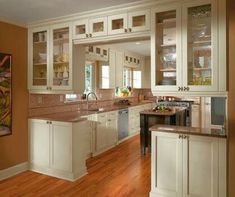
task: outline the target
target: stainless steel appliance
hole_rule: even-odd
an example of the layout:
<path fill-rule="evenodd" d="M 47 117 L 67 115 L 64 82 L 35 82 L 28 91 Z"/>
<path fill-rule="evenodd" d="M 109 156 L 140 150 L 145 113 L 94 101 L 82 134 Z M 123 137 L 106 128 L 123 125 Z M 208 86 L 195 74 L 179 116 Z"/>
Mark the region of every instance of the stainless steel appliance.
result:
<path fill-rule="evenodd" d="M 121 109 L 123 110 L 119 110 L 118 115 L 118 139 L 119 141 L 123 139 L 128 136 L 128 128 L 129 130 L 128 125 L 128 109 Z"/>

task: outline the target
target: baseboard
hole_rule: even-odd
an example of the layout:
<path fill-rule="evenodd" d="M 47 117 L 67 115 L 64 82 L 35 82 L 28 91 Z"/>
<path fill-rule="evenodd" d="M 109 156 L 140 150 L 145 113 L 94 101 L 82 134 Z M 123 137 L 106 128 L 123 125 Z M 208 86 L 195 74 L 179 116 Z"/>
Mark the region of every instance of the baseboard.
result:
<path fill-rule="evenodd" d="M 5 179 L 11 177 L 20 173 L 28 170 L 28 162 L 24 162 L 24 163 L 19 164 L 3 170 L 0 170 L 0 181 Z"/>

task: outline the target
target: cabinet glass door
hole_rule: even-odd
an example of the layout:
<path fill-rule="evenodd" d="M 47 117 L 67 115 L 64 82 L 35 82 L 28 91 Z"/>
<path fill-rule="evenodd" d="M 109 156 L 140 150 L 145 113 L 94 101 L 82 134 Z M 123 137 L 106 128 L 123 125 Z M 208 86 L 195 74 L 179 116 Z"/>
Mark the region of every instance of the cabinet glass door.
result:
<path fill-rule="evenodd" d="M 47 86 L 48 80 L 48 33 L 45 29 L 45 31 L 34 32 L 32 36 L 33 36 L 33 47 L 32 51 L 33 55 L 32 65 L 32 85 L 35 87 L 43 86 Z"/>
<path fill-rule="evenodd" d="M 89 24 L 89 28 L 90 32 L 89 36 L 92 37 L 103 36 L 107 35 L 107 17 L 101 17 L 103 18 L 90 19 Z"/>
<path fill-rule="evenodd" d="M 127 14 L 119 14 L 121 15 L 117 15 L 109 16 L 108 19 L 108 34 L 116 34 L 123 33 L 127 32 Z"/>
<path fill-rule="evenodd" d="M 179 46 L 181 45 L 179 37 L 179 29 L 180 25 L 178 24 L 177 9 L 173 10 L 161 11 L 155 13 L 155 44 L 156 42 L 155 49 L 155 57 L 151 57 L 155 59 L 155 86 L 160 90 L 165 90 L 167 91 L 172 90 L 176 90 L 178 83 L 181 65 L 180 64 Z"/>
<path fill-rule="evenodd" d="M 129 31 L 133 32 L 144 31 L 149 30 L 150 28 L 150 10 L 145 10 L 141 11 L 131 12 L 128 14 L 128 23 Z"/>
<path fill-rule="evenodd" d="M 211 5 L 202 5 L 204 6 L 193 7 L 188 9 L 188 85 L 211 85 L 212 81 L 211 52 Z"/>
<path fill-rule="evenodd" d="M 86 19 L 87 20 L 82 20 L 75 22 L 73 29 L 73 35 L 74 39 L 80 39 L 87 38 L 89 37 L 88 26 L 88 20 Z"/>
<path fill-rule="evenodd" d="M 53 73 L 51 74 L 53 78 L 52 82 L 53 86 L 69 86 L 69 78 L 71 74 L 70 71 L 70 48 L 69 35 L 70 37 L 69 31 L 69 27 L 62 27 L 64 28 L 53 29 Z"/>
<path fill-rule="evenodd" d="M 184 85 L 190 86 L 190 90 L 207 90 L 209 91 L 215 89 L 217 84 L 216 76 L 216 72 L 217 62 L 213 53 L 216 54 L 215 50 L 217 50 L 216 43 L 215 33 L 212 29 L 216 29 L 216 23 L 214 23 L 212 15 L 213 11 L 213 6 L 209 3 L 208 4 L 198 5 L 192 6 L 190 5 L 185 8 L 183 17 L 187 19 L 185 24 L 187 27 L 185 34 L 187 35 L 184 45 L 185 48 L 183 52 L 187 55 L 187 61 L 184 62 L 184 66 L 187 70 Z"/>

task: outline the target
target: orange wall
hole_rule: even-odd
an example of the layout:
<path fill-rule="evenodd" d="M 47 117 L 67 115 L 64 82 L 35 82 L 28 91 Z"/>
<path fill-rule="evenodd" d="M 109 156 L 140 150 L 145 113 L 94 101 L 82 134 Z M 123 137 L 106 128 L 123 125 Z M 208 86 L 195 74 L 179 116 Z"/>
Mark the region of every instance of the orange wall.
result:
<path fill-rule="evenodd" d="M 13 122 L 12 135 L 0 137 L 0 170 L 19 164 L 28 160 L 28 133 L 27 128 L 28 103 L 27 82 L 27 29 L 13 25 L 5 23 L 0 21 L 0 52 L 12 54 L 12 71 L 13 69 L 12 78 L 13 82 L 12 86 L 13 106 Z"/>

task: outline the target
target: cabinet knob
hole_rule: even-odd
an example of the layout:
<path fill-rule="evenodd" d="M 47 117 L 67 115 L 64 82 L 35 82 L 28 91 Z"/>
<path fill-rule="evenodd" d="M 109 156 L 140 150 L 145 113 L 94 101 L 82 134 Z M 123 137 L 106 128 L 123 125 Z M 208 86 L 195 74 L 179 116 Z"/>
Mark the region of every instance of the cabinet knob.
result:
<path fill-rule="evenodd" d="M 127 34 L 127 29 L 125 29 L 124 30 Z"/>
<path fill-rule="evenodd" d="M 188 139 L 189 137 L 190 136 L 184 135 L 183 134 L 183 139 Z"/>
<path fill-rule="evenodd" d="M 86 38 L 90 37 L 88 36 L 90 35 L 86 34 Z"/>
<path fill-rule="evenodd" d="M 128 32 L 132 32 L 132 29 L 131 28 L 127 29 L 130 31 Z"/>
<path fill-rule="evenodd" d="M 89 37 L 92 37 L 92 34 L 89 34 Z"/>
<path fill-rule="evenodd" d="M 179 135 L 179 139 L 180 139 L 184 136 L 181 135 Z"/>
<path fill-rule="evenodd" d="M 191 90 L 189 89 L 191 88 L 187 87 L 187 91 Z"/>

